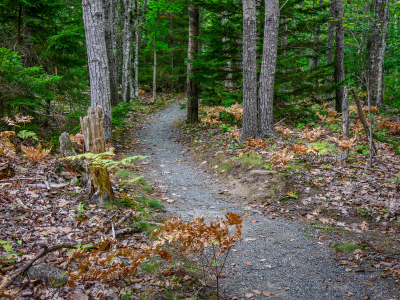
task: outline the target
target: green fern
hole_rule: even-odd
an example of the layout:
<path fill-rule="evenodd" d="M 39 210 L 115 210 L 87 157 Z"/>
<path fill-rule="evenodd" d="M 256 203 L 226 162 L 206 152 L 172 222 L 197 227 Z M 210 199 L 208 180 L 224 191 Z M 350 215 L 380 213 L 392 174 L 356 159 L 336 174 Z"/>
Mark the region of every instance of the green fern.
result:
<path fill-rule="evenodd" d="M 28 138 L 30 138 L 36 141 L 39 141 L 37 135 L 33 131 L 23 130 L 19 132 L 18 132 L 17 136 L 22 139 L 24 140 Z"/>
<path fill-rule="evenodd" d="M 98 153 L 100 154 L 86 153 L 68 157 L 66 158 L 62 158 L 59 160 L 66 159 L 72 160 L 77 159 L 88 159 L 89 161 L 89 167 L 99 167 L 104 168 L 108 170 L 111 170 L 121 165 L 127 165 L 128 163 L 132 163 L 137 159 L 143 159 L 147 157 L 145 156 L 134 156 L 128 157 L 118 161 L 115 161 L 107 157 L 114 156 L 116 155 L 113 152 L 109 151 L 110 152 Z"/>

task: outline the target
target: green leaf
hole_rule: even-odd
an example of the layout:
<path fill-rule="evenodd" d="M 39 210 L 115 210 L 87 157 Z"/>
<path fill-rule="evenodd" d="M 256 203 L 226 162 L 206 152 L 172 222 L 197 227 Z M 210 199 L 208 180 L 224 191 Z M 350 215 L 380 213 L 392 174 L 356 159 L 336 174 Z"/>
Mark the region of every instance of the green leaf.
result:
<path fill-rule="evenodd" d="M 6 245 L 3 245 L 3 248 L 8 251 L 13 251 L 12 245 L 8 244 L 4 244 Z"/>
<path fill-rule="evenodd" d="M 83 244 L 82 249 L 85 249 L 95 247 L 93 245 L 89 244 L 85 245 L 84 246 Z"/>

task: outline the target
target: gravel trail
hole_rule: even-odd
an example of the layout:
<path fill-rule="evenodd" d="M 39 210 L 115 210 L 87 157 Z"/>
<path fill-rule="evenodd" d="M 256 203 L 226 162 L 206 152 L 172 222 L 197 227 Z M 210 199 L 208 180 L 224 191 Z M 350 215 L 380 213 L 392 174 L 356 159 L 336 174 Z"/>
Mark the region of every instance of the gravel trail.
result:
<path fill-rule="evenodd" d="M 183 219 L 188 220 L 203 216 L 212 219 L 229 211 L 239 214 L 248 213 L 251 217 L 243 218 L 243 240 L 235 247 L 236 251 L 231 253 L 226 269 L 223 273 L 229 276 L 222 280 L 222 289 L 228 297 L 242 299 L 270 299 L 257 291 L 273 294 L 278 299 L 397 299 L 375 272 L 346 272 L 352 265 L 342 266 L 333 257 L 332 250 L 327 243 L 313 238 L 315 231 L 298 222 L 272 218 L 263 214 L 261 208 L 246 207 L 244 199 L 234 199 L 220 193 L 227 189 L 213 174 L 205 172 L 206 166 L 194 162 L 186 147 L 178 142 L 179 134 L 175 129 L 176 122 L 184 120 L 186 111 L 180 110 L 178 104 L 173 104 L 149 118 L 139 134 L 142 146 L 139 154 L 148 155 L 145 176 L 160 186 L 165 192 L 165 196 L 176 201 L 172 203 L 164 203 L 168 212 L 176 216 L 182 215 Z M 311 236 L 305 236 L 305 228 Z M 259 222 L 251 223 L 254 219 Z"/>

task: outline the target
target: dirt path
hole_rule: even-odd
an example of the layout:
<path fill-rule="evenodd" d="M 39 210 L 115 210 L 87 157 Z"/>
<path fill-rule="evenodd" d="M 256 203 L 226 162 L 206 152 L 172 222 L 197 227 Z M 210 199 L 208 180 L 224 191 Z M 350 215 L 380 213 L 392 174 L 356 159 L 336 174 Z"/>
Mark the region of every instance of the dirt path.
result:
<path fill-rule="evenodd" d="M 203 215 L 207 218 L 222 216 L 228 211 L 240 214 L 246 213 L 252 216 L 244 219 L 243 238 L 230 257 L 225 272 L 229 276 L 223 279 L 222 286 L 224 293 L 231 298 L 267 299 L 267 297 L 257 294 L 258 291 L 279 295 L 276 299 L 397 299 L 380 278 L 376 272 L 369 272 L 370 268 L 347 272 L 351 265 L 341 266 L 333 257 L 332 250 L 327 243 L 313 238 L 315 230 L 308 228 L 309 237 L 305 236 L 305 225 L 295 222 L 277 219 L 265 215 L 256 207 L 246 207 L 243 199 L 234 199 L 220 193 L 228 188 L 220 183 L 214 175 L 205 172 L 206 168 L 194 162 L 186 147 L 178 143 L 179 135 L 174 128 L 175 123 L 185 118 L 185 110 L 180 110 L 179 105 L 173 104 L 150 118 L 139 135 L 140 139 L 144 144 L 140 154 L 147 155 L 146 177 L 159 185 L 165 191 L 165 196 L 176 201 L 165 204 L 168 212 L 177 216 L 181 214 L 186 221 Z M 230 263 L 235 263 L 237 267 L 232 267 Z M 258 223 L 250 223 L 255 219 Z"/>

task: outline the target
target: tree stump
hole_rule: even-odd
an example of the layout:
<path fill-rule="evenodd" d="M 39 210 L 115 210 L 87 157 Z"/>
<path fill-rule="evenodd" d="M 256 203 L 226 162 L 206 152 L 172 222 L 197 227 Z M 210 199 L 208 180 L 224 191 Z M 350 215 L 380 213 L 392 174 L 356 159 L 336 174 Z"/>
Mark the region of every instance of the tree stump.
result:
<path fill-rule="evenodd" d="M 87 114 L 84 118 L 80 118 L 80 120 L 84 142 L 84 151 L 96 154 L 105 152 L 105 145 L 103 124 L 102 115 L 102 107 L 97 107 L 95 108 L 91 107 L 88 110 Z M 88 170 L 89 176 L 88 180 L 89 196 L 90 201 L 97 204 L 102 204 L 113 199 L 113 194 L 110 179 L 106 168 L 102 167 L 94 167 L 88 166 Z"/>
<path fill-rule="evenodd" d="M 80 181 L 86 183 L 87 181 L 87 174 L 86 169 L 84 165 L 80 159 L 76 159 L 72 160 L 65 160 L 61 161 L 59 167 L 59 171 L 61 172 L 61 176 L 65 177 L 67 179 L 72 179 L 78 176 L 78 172 L 80 175 Z M 77 155 L 77 153 L 68 133 L 65 132 L 61 134 L 59 139 L 60 145 L 60 152 L 61 156 L 65 158 Z"/>

